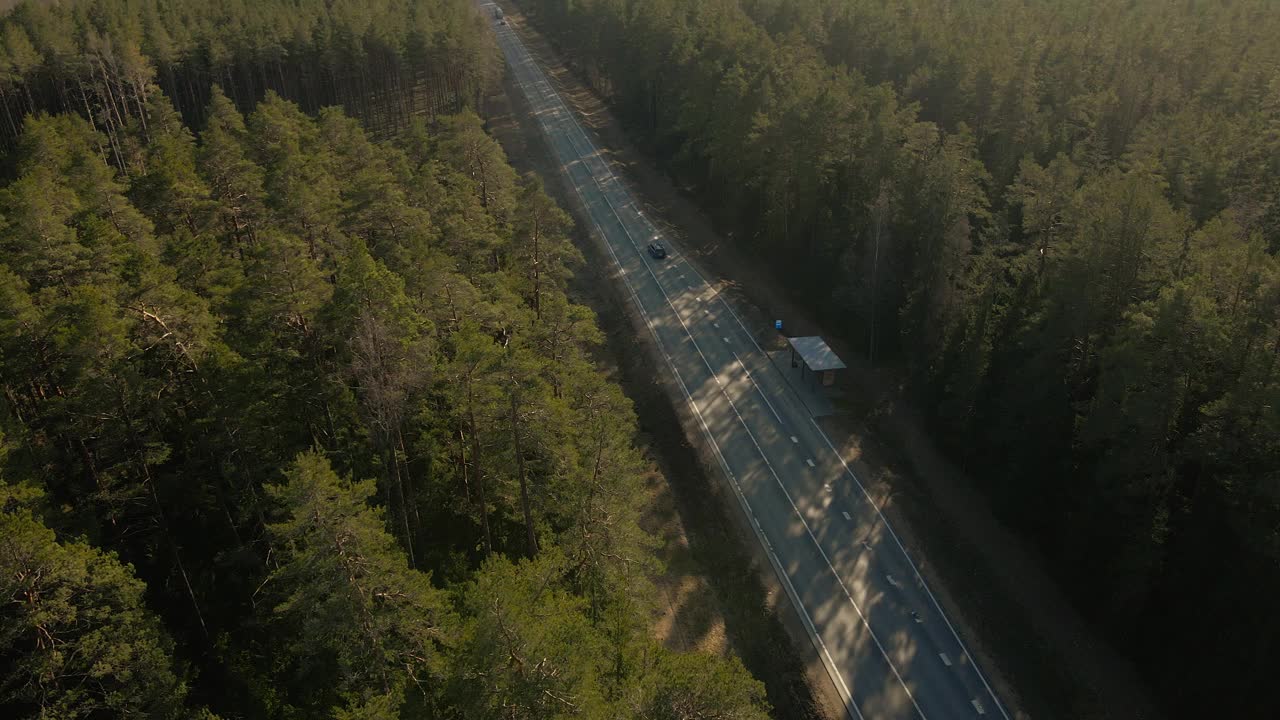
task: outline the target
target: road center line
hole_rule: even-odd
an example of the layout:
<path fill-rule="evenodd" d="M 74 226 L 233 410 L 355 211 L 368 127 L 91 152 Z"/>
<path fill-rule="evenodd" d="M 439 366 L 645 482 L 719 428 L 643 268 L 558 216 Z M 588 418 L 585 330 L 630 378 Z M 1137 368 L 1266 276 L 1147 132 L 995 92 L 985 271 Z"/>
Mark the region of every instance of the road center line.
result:
<path fill-rule="evenodd" d="M 736 405 L 721 386 L 721 392 L 728 401 L 732 410 L 755 447 L 791 506 L 804 527 L 809 537 L 831 571 L 844 594 L 854 608 L 883 657 L 914 707 L 921 717 L 925 716 L 909 687 L 905 682 L 889 655 L 872 628 L 861 608 L 853 599 L 852 595 L 831 562 L 803 515 L 778 476 L 772 465 L 745 421 L 737 410 Z M 715 376 L 709 361 L 702 352 L 683 318 L 676 312 L 676 316 L 710 373 Z M 675 311 L 674 305 L 651 268 L 646 262 L 645 267 L 671 309 Z M 624 224 L 617 218 L 616 209 L 614 213 L 619 225 L 625 234 L 630 235 Z M 861 715 L 856 704 L 849 695 L 851 703 L 857 713 Z M 606 195 L 605 201 L 612 210 L 612 204 Z M 599 185 L 593 173 L 591 178 Z M 609 242 L 606 235 L 605 242 Z M 843 685 L 843 678 L 839 679 Z M 726 344 L 729 338 L 725 338 Z"/>
<path fill-rule="evenodd" d="M 826 560 L 826 553 L 817 542 L 803 515 L 799 511 L 790 497 L 777 475 L 773 470 L 772 466 L 769 462 L 768 457 L 764 454 L 759 445 L 756 441 L 754 436 L 737 410 L 731 398 L 728 397 L 727 393 L 724 393 L 739 420 L 742 424 L 748 435 L 756 446 L 765 462 L 769 468 L 779 486 L 783 491 L 791 505 L 815 544 L 815 545 Z M 722 466 L 730 477 L 734 481 L 735 489 L 741 491 L 737 486 L 736 481 L 725 460 L 720 450 L 703 417 L 700 409 L 697 404 L 693 399 L 688 389 L 679 373 L 673 366 L 672 369 L 686 396 L 698 417 L 704 431 L 716 450 L 718 458 L 721 462 Z M 644 308 L 643 304 L 639 302 L 639 299 L 626 276 L 618 257 L 614 254 L 606 233 L 604 233 L 604 228 L 599 222 L 592 218 L 598 229 L 604 237 L 606 246 L 608 246 L 615 263 L 624 274 L 623 279 L 632 295 L 633 300 L 636 304 L 646 316 L 646 325 L 660 347 L 662 346 L 662 341 L 658 336 L 650 318 L 644 312 Z M 814 638 L 822 648 L 824 654 L 827 658 L 838 682 L 846 692 L 846 695 L 850 700 L 853 709 L 861 718 L 861 714 L 855 702 L 852 701 L 852 695 L 845 684 L 840 672 L 835 667 L 834 663 L 821 638 L 812 624 L 812 620 L 809 618 L 802 605 L 799 605 L 811 629 L 811 633 Z M 873 639 L 881 651 L 886 660 L 890 660 L 888 656 L 875 634 L 871 629 L 866 617 L 862 613 L 861 609 L 853 600 L 851 595 L 845 586 L 843 581 L 837 573 L 836 578 L 842 589 L 853 605 L 862 619 Z M 918 712 L 920 709 L 913 696 L 910 690 L 902 680 L 891 660 L 889 664 L 894 673 L 898 678 L 899 682 L 903 684 L 904 689 Z M 523 58 L 521 64 L 528 65 L 525 71 L 535 72 L 540 74 L 540 71 L 532 64 L 531 59 L 527 57 L 527 53 L 519 43 L 518 39 L 514 41 L 527 58 Z M 775 563 L 775 567 L 782 576 L 788 587 L 792 592 L 794 597 L 798 599 L 798 596 L 794 595 L 794 589 L 791 585 L 790 580 L 780 566 L 776 564 L 778 560 L 771 555 L 770 558 Z M 615 208 L 613 213 L 618 224 L 629 237 L 631 235 L 626 229 L 625 224 L 622 223 L 621 218 L 617 213 Z M 585 138 L 585 134 L 574 118 L 570 114 L 569 119 L 573 124 L 574 128 Z M 574 188 L 577 193 L 584 202 L 584 206 L 586 205 L 585 200 L 582 196 L 581 190 L 578 187 L 576 182 L 574 182 Z M 595 173 L 588 169 L 588 173 L 593 181 L 599 186 L 599 180 L 596 178 Z M 563 103 L 555 93 L 551 90 L 551 95 L 556 101 L 563 107 Z M 660 282 L 659 284 L 654 276 L 655 283 L 657 283 L 659 290 L 666 296 L 665 290 L 662 287 Z M 696 349 L 697 345 L 686 325 L 685 329 L 691 340 L 693 340 Z M 571 147 L 575 144 L 571 136 L 567 137 Z M 548 125 L 544 124 L 544 131 L 550 134 L 550 130 Z M 604 196 L 605 202 L 613 209 L 608 197 Z M 674 310 L 674 306 L 672 305 L 669 297 L 667 297 L 667 304 Z M 683 320 L 677 311 L 676 316 L 683 326 Z M 612 179 L 616 181 L 616 177 L 612 177 L 612 171 L 605 167 Z M 745 498 L 739 494 L 739 500 L 746 505 Z M 653 272 L 646 262 L 646 268 L 649 272 L 652 277 Z M 708 364 L 708 369 L 711 369 L 705 356 L 703 356 L 704 364 Z M 834 568 L 830 566 L 830 562 L 828 559 L 827 563 L 834 573 Z M 525 83 L 521 80 L 520 85 L 524 87 Z M 542 80 L 541 84 L 546 84 L 546 80 Z M 583 158 L 584 166 L 587 159 Z M 636 247 L 633 240 L 633 249 Z M 591 140 L 587 139 L 589 146 Z M 768 543 L 767 538 L 762 538 Z M 699 301 L 704 300 L 700 296 Z M 515 33 L 511 32 L 513 38 Z M 570 177 L 571 183 L 574 179 Z M 724 341 L 728 342 L 727 337 Z M 702 354 L 699 348 L 699 354 Z M 923 716 L 923 712 L 919 713 Z M 752 339 L 754 344 L 754 337 Z"/>
<path fill-rule="evenodd" d="M 913 693 L 899 672 L 891 657 L 879 639 L 862 609 L 854 599 L 844 580 L 835 569 L 825 551 L 817 539 L 804 515 L 795 503 L 770 461 L 729 395 L 722 389 L 721 391 L 735 415 L 780 489 L 805 529 L 806 533 L 831 571 L 842 591 L 859 616 L 864 626 L 917 712 L 923 720 L 928 718 L 918 704 Z"/>
<path fill-rule="evenodd" d="M 772 545 L 766 536 L 760 531 L 759 538 L 765 546 L 776 573 L 781 576 L 785 585 L 789 591 L 793 601 L 796 606 L 801 612 L 802 618 L 806 623 L 812 637 L 820 647 L 826 659 L 832 674 L 843 691 L 849 705 L 860 720 L 863 718 L 862 714 L 852 693 L 845 681 L 843 674 L 837 666 L 826 645 L 812 620 L 799 595 L 795 589 L 788 575 L 778 559 L 774 555 Z M 739 500 L 743 506 L 745 511 L 751 512 L 750 506 L 738 485 L 736 478 L 730 469 L 727 462 L 722 453 L 702 414 L 700 409 L 686 386 L 682 377 L 674 365 L 671 368 L 685 395 L 690 405 L 693 409 L 706 436 L 714 449 L 722 467 L 729 476 L 734 485 L 735 490 Z M 657 343 L 661 348 L 662 342 L 655 329 L 650 318 L 639 298 L 626 276 L 626 271 L 613 249 L 612 244 L 610 243 L 602 225 L 594 218 L 590 218 L 599 231 L 605 244 L 614 260 L 615 264 L 623 274 L 623 279 L 628 288 L 637 307 L 641 309 L 641 314 L 645 316 L 646 325 Z M 710 365 L 706 358 L 702 353 L 682 317 L 676 312 L 677 319 L 685 329 L 687 337 L 692 341 L 699 354 L 710 372 Z M 668 305 L 675 311 L 674 306 L 651 269 L 646 263 L 646 268 L 666 300 Z M 571 176 L 568 178 L 573 186 L 575 192 L 583 202 L 584 207 L 588 206 L 578 186 Z M 897 671 L 892 662 L 877 639 L 876 643 L 880 648 L 882 654 L 896 675 Z M 874 632 L 871 630 L 866 618 L 862 614 L 855 602 L 854 606 L 862 620 L 864 624 L 875 640 Z M 843 582 L 837 574 L 836 578 L 838 582 L 844 590 L 846 595 L 852 603 L 852 598 L 849 594 L 847 589 L 844 589 Z M 901 683 L 914 704 L 915 701 L 905 683 Z M 621 223 L 615 212 L 615 216 L 624 232 L 628 234 L 625 227 Z M 793 511 L 794 509 L 799 516 L 799 512 L 792 501 Z M 738 418 L 740 422 L 743 422 L 743 427 L 747 428 L 739 414 Z M 775 473 L 774 475 L 775 481 L 781 484 Z M 816 543 L 811 531 L 809 531 L 810 537 Z M 819 551 L 823 553 L 825 559 L 825 554 L 819 546 Z M 902 681 L 900 674 L 898 677 L 900 684 Z M 570 146 L 574 144 L 570 137 Z M 767 466 L 768 461 L 766 456 L 765 461 Z M 732 400 L 730 399 L 730 405 L 733 406 Z M 802 524 L 804 522 L 803 516 L 801 517 Z M 735 415 L 737 413 L 736 408 L 734 408 Z M 751 432 L 747 429 L 749 437 Z M 605 198 L 607 204 L 609 199 Z M 791 501 L 789 495 L 787 500 Z M 831 567 L 829 561 L 827 566 Z M 806 525 L 806 530 L 808 530 L 807 522 Z M 715 376 L 714 371 L 711 375 Z M 724 397 L 728 398 L 727 393 Z M 700 302 L 703 299 L 699 297 Z M 594 181 L 594 173 L 592 177 Z M 754 437 L 752 439 L 754 443 Z"/>
<path fill-rule="evenodd" d="M 786 425 L 773 405 L 769 400 L 768 397 L 760 387 L 752 374 L 739 357 L 736 352 L 733 352 L 733 356 L 758 392 L 780 425 Z M 794 436 L 790 436 L 793 443 L 798 443 L 798 439 Z"/>
<path fill-rule="evenodd" d="M 875 510 L 882 524 L 887 530 L 915 575 L 917 584 L 923 588 L 940 616 L 961 648 L 963 654 L 969 662 L 1002 716 L 1009 720 L 1009 716 L 962 640 L 930 589 L 894 531 L 866 490 L 817 422 L 811 416 L 810 420 L 832 452 L 840 461 L 845 471 L 857 484 L 863 495 Z"/>

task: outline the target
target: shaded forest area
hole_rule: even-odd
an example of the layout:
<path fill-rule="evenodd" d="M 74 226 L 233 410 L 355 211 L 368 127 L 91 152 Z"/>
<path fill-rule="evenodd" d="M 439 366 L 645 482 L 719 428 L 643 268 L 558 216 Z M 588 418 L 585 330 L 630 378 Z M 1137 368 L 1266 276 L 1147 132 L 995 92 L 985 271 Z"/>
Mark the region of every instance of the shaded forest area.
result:
<path fill-rule="evenodd" d="M 134 161 L 121 146 L 120 134 L 136 122 L 146 136 L 148 94 L 161 89 L 191 127 L 202 127 L 214 83 L 245 113 L 269 90 L 289 99 L 311 114 L 326 106 L 341 106 L 379 138 L 407 124 L 412 117 L 453 113 L 470 104 L 501 67 L 482 21 L 465 0 L 334 0 L 330 2 L 278 0 L 232 0 L 214 3 L 155 0 L 80 0 L 62 3 L 23 2 L 0 22 L 0 148 L 13 149 L 26 113 L 80 113 L 109 138 L 114 164 L 131 173 Z"/>
<path fill-rule="evenodd" d="M 602 339 L 593 315 L 564 292 L 579 256 L 567 237 L 571 222 L 532 178 L 517 177 L 460 90 L 416 106 L 405 88 L 374 103 L 380 83 L 460 74 L 465 83 L 485 83 L 487 57 L 466 66 L 466 50 L 490 43 L 463 0 L 374 5 L 367 16 L 341 2 L 219 4 L 219 22 L 204 26 L 205 3 L 91 2 L 20 8 L 3 25 L 9 55 L 6 96 L 15 130 L 0 202 L 0 710 L 4 717 L 438 718 L 443 719 L 768 717 L 764 691 L 736 659 L 671 652 L 651 641 L 653 542 L 638 526 L 644 465 L 630 402 L 592 359 Z M 370 63 L 341 65 L 339 81 L 316 95 L 288 82 L 306 58 L 264 64 L 235 53 L 214 72 L 151 57 L 153 10 L 194 39 L 174 46 L 207 49 L 215 38 L 259 49 L 243 30 L 280 24 L 317 41 L 346 27 L 367 40 L 371 19 L 464 53 L 445 60 L 406 55 L 397 73 Z M 384 125 L 379 143 L 340 108 L 302 109 L 336 100 L 361 113 L 409 104 L 403 121 Z M 40 60 L 14 73 L 14 38 L 26 38 Z M 241 74 L 234 63 L 283 71 L 281 86 Z M 169 99 L 165 67 L 197 91 Z M 135 72 L 118 72 L 108 58 L 136 57 Z M 68 36 L 38 30 L 66 20 Z M 105 55 L 103 48 L 142 50 L 142 55 Z M 149 30 L 134 36 L 138 11 Z"/>
<path fill-rule="evenodd" d="M 768 258 L 793 293 L 875 362 L 900 367 L 941 443 L 972 474 L 1004 521 L 1035 542 L 1072 598 L 1141 668 L 1171 714 L 1183 717 L 1276 717 L 1280 707 L 1269 688 L 1280 632 L 1273 599 L 1280 591 L 1280 133 L 1280 8 L 1267 0 L 1111 3 L 1088 0 L 959 2 L 936 0 L 521 0 L 520 4 L 612 104 L 630 131 L 744 248 Z"/>

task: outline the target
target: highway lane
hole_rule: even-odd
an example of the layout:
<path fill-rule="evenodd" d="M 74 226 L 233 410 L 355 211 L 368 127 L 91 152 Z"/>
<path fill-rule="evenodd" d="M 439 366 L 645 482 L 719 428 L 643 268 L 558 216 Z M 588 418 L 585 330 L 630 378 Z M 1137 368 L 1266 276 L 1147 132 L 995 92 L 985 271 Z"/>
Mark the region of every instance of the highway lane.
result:
<path fill-rule="evenodd" d="M 587 217 L 608 252 L 720 464 L 853 718 L 959 718 L 1007 715 L 898 540 L 864 489 L 731 307 L 681 254 L 678 245 L 654 227 L 508 25 L 493 20 L 492 3 L 478 3 L 491 21 L 513 79 L 522 90 Z M 672 256 L 655 262 L 643 248 L 659 236 Z"/>

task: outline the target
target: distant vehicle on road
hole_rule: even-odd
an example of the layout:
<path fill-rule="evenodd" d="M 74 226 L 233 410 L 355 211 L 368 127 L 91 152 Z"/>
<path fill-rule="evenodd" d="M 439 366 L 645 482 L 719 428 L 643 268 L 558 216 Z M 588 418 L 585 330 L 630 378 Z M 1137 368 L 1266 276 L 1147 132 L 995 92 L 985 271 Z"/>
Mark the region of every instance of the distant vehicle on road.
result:
<path fill-rule="evenodd" d="M 656 241 L 648 245 L 647 250 L 652 257 L 656 259 L 663 259 L 667 257 L 667 251 L 662 243 Z"/>

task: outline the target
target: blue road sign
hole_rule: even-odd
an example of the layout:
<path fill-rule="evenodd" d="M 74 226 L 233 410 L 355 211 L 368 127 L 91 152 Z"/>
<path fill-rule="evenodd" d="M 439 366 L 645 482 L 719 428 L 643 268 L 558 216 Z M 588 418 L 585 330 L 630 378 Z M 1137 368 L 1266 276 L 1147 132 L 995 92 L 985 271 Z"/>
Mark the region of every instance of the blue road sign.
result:
<path fill-rule="evenodd" d="M 775 320 L 775 330 L 780 331 L 782 330 L 783 324 L 781 320 Z"/>

